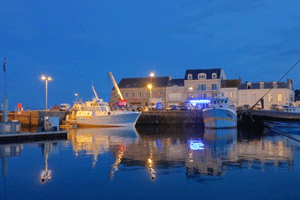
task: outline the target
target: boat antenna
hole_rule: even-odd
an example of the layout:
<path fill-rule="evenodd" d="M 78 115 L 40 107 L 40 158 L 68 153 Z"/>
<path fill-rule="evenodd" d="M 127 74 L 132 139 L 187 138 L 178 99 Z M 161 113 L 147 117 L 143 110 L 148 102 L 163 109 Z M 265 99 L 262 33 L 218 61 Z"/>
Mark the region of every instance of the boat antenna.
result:
<path fill-rule="evenodd" d="M 300 58 L 285 74 L 268 90 L 254 105 L 250 108 L 250 110 L 254 110 L 253 109 L 261 100 L 262 99 L 276 86 L 277 86 L 277 83 L 281 81 L 295 66 L 300 62 Z"/>

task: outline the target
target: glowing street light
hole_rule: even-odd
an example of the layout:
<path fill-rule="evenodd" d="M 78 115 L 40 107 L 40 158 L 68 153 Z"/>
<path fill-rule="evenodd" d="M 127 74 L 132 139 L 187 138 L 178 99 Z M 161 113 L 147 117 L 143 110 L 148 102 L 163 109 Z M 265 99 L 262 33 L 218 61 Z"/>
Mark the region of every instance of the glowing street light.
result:
<path fill-rule="evenodd" d="M 45 108 L 47 111 L 48 103 L 48 81 L 51 81 L 53 79 L 49 76 L 42 75 L 44 76 L 41 77 L 42 81 L 45 81 L 46 83 L 46 87 L 45 85 L 46 90 L 45 95 Z"/>
<path fill-rule="evenodd" d="M 152 84 L 148 84 L 148 86 L 147 86 L 150 91 L 150 96 L 151 98 L 151 94 Z"/>
<path fill-rule="evenodd" d="M 150 83 L 152 89 L 152 79 L 155 75 L 154 72 L 152 72 L 148 75 L 150 75 Z M 151 92 L 151 89 L 149 87 L 148 85 L 148 87 L 150 90 L 150 98 L 154 97 L 153 96 Z"/>

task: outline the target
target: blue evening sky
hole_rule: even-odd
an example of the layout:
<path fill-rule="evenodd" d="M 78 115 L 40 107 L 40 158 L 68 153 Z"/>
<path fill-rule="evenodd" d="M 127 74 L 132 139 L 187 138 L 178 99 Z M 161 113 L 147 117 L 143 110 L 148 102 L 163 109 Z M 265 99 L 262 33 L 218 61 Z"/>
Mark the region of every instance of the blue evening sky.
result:
<path fill-rule="evenodd" d="M 296 0 L 284 1 L 280 0 L 250 0 L 246 1 L 222 0 L 189 0 L 117 1 L 91 0 L 87 1 L 61 0 L 42 1 L 22 0 L 8 0 L 0 2 L 0 58 L 1 66 L 5 56 L 7 60 L 7 78 L 9 109 L 13 110 L 15 105 L 20 101 L 25 108 L 39 109 L 45 106 L 45 83 L 38 78 L 43 74 L 53 77 L 53 81 L 49 83 L 49 106 L 73 102 L 77 91 L 84 100 L 94 97 L 90 86 L 94 84 L 98 95 L 102 97 L 107 101 L 112 84 L 108 77 L 107 72 L 112 72 L 118 83 L 122 78 L 139 77 L 147 77 L 152 70 L 159 76 L 171 76 L 175 78 L 183 78 L 186 69 L 224 68 L 228 79 L 237 79 L 240 75 L 242 80 L 251 82 L 266 81 L 276 81 L 294 64 L 300 59 L 300 1 Z M 292 70 L 284 80 L 288 78 L 293 79 L 295 89 L 300 89 L 299 75 L 300 65 Z M 1 69 L 0 94 L 0 100 L 4 97 L 4 73 Z"/>

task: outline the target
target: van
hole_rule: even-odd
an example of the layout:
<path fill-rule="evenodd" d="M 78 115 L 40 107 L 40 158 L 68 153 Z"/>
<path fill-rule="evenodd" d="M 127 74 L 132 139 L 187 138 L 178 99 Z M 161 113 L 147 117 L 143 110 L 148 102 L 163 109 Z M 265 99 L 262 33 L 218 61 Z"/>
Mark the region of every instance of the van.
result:
<path fill-rule="evenodd" d="M 66 111 L 70 109 L 71 107 L 71 105 L 66 103 L 62 103 L 64 104 L 60 104 L 59 110 L 64 111 Z"/>

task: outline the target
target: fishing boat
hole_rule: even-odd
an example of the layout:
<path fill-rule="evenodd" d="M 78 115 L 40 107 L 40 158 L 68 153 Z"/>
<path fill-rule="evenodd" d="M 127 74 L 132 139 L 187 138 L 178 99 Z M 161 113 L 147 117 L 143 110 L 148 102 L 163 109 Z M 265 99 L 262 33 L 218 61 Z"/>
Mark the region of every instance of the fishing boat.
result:
<path fill-rule="evenodd" d="M 92 86 L 95 96 L 92 101 L 80 102 L 75 102 L 69 113 L 66 117 L 66 123 L 72 125 L 72 124 L 76 125 L 80 127 L 134 127 L 141 113 L 141 112 L 130 111 L 124 110 L 118 110 L 112 111 L 108 103 L 103 101 L 103 99 L 99 99 L 97 94 L 93 86 Z"/>
<path fill-rule="evenodd" d="M 128 111 L 124 110 L 114 111 L 111 110 L 108 103 L 100 99 L 100 101 L 93 98 L 93 100 L 84 102 L 75 102 L 73 107 L 71 108 L 70 113 L 66 117 L 66 122 L 70 124 L 74 124 L 80 127 L 134 127 L 138 118 L 141 114 L 140 112 Z"/>
<path fill-rule="evenodd" d="M 213 99 L 212 98 L 210 106 L 209 107 L 204 109 L 202 114 L 203 116 L 204 124 L 205 128 L 233 128 L 237 127 L 237 118 L 236 109 L 234 105 L 229 103 L 230 102 L 227 97 L 217 97 Z"/>

